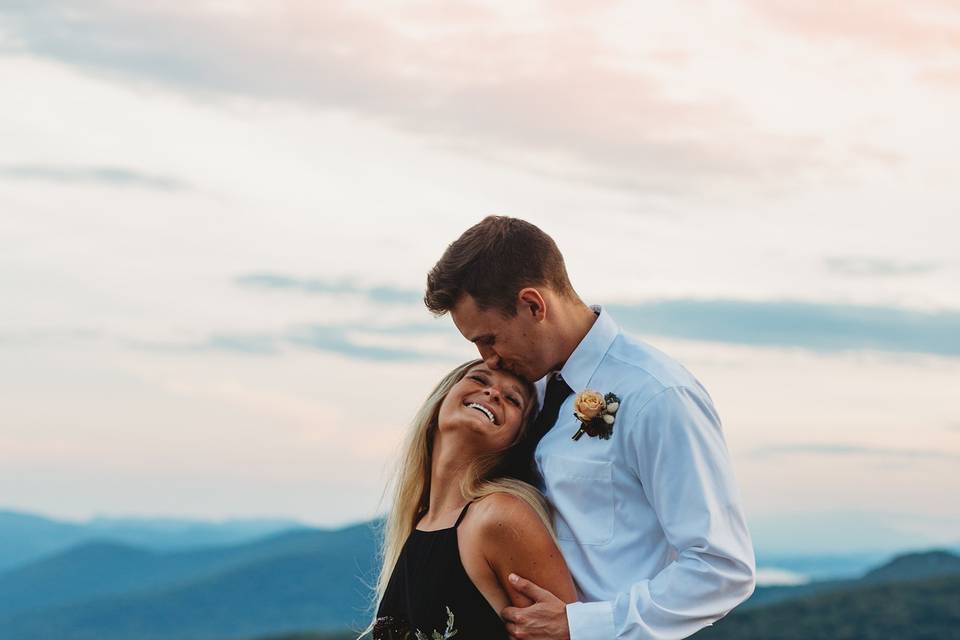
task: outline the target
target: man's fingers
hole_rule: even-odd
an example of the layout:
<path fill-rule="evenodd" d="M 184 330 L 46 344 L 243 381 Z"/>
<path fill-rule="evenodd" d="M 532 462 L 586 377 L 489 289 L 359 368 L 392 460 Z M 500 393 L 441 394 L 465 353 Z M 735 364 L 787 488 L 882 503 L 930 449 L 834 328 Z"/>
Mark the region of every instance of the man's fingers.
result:
<path fill-rule="evenodd" d="M 509 576 L 509 581 L 517 590 L 525 595 L 535 602 L 544 602 L 552 599 L 556 599 L 555 595 L 532 582 L 512 573 Z"/>
<path fill-rule="evenodd" d="M 506 607 L 501 611 L 500 615 L 503 620 L 513 623 L 519 622 L 519 613 L 523 610 L 515 607 Z"/>

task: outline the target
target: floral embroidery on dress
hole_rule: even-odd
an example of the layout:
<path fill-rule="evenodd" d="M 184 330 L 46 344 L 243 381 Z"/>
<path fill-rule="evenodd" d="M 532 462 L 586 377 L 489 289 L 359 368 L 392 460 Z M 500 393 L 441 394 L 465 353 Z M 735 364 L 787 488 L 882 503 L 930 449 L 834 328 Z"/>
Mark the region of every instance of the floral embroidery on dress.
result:
<path fill-rule="evenodd" d="M 406 621 L 390 616 L 378 617 L 373 628 L 373 640 L 447 640 L 454 637 L 458 632 L 454 627 L 454 615 L 449 607 L 445 607 L 447 614 L 446 626 L 443 632 L 434 630 L 428 635 L 418 629 L 412 631 Z"/>
<path fill-rule="evenodd" d="M 396 618 L 392 616 L 381 616 L 376 619 L 372 633 L 374 640 L 408 640 L 410 637 L 409 627 L 405 621 Z"/>

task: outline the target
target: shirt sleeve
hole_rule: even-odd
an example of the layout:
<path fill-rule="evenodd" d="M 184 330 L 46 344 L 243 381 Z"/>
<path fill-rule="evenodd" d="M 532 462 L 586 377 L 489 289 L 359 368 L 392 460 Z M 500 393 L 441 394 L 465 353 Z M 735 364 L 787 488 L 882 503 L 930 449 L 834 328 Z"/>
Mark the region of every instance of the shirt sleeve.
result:
<path fill-rule="evenodd" d="M 671 386 L 655 396 L 630 416 L 631 422 L 621 426 L 628 455 L 646 498 L 656 513 L 667 540 L 676 552 L 676 558 L 652 578 L 638 579 L 612 601 L 568 605 L 567 612 L 572 640 L 676 640 L 685 638 L 721 618 L 752 594 L 755 582 L 755 558 L 718 417 L 705 390 Z"/>

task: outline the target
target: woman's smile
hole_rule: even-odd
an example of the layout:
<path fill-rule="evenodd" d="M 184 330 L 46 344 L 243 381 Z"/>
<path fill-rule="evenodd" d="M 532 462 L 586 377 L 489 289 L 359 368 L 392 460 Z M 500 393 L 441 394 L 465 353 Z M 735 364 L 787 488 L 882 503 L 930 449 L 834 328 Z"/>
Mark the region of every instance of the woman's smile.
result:
<path fill-rule="evenodd" d="M 489 420 L 489 421 L 495 425 L 500 425 L 496 414 L 493 408 L 483 403 L 475 401 L 468 401 L 463 404 L 468 408 L 473 409 L 485 415 Z"/>

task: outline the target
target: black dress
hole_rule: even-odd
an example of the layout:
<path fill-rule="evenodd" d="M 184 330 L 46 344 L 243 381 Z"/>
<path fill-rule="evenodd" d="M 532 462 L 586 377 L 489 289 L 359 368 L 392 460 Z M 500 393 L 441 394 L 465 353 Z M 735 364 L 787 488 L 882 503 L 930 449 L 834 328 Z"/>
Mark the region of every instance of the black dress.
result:
<path fill-rule="evenodd" d="M 373 640 L 417 640 L 421 637 L 429 640 L 450 638 L 455 631 L 456 640 L 509 640 L 503 621 L 469 578 L 460 559 L 457 535 L 457 529 L 470 505 L 469 502 L 461 512 L 454 526 L 446 529 L 431 531 L 413 530 L 404 544 L 377 612 L 377 618 L 373 631 Z"/>

